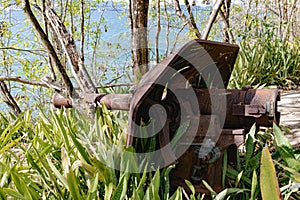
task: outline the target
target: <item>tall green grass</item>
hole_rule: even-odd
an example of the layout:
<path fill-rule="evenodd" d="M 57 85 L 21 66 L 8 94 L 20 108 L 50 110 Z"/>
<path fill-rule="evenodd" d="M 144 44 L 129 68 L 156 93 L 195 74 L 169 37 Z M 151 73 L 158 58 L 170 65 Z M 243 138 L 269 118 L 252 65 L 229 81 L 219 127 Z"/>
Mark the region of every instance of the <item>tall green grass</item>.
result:
<path fill-rule="evenodd" d="M 195 188 L 190 182 L 186 181 L 191 193 L 180 187 L 172 195 L 169 191 L 169 174 L 174 166 L 152 172 L 130 173 L 128 168 L 141 166 L 134 158 L 128 156 L 122 152 L 129 151 L 134 152 L 133 147 L 125 148 L 125 129 L 123 125 L 127 116 L 120 113 L 113 113 L 103 108 L 97 115 L 93 124 L 72 109 L 66 110 L 50 110 L 46 112 L 41 108 L 35 116 L 29 110 L 16 118 L 12 115 L 8 116 L 1 115 L 0 154 L 0 199 L 118 199 L 194 199 L 203 199 L 205 195 L 195 193 Z M 266 184 L 264 179 L 259 179 L 261 172 L 260 166 L 263 149 L 266 143 L 273 150 L 272 157 L 275 163 L 276 175 L 282 194 L 286 200 L 290 197 L 299 198 L 298 191 L 300 179 L 300 152 L 292 148 L 280 129 L 274 125 L 274 132 L 266 131 L 257 133 L 253 127 L 245 142 L 245 153 L 237 155 L 239 161 L 237 166 L 233 167 L 228 165 L 225 152 L 223 163 L 224 181 L 224 190 L 218 194 L 204 181 L 205 186 L 211 191 L 211 199 L 250 199 L 260 198 L 264 191 L 260 189 L 260 184 Z M 113 164 L 118 166 L 119 170 L 113 169 Z M 272 173 L 267 170 L 267 177 Z M 267 157 L 268 165 L 271 159 Z M 146 162 L 142 166 L 147 166 Z"/>
<path fill-rule="evenodd" d="M 283 132 L 275 123 L 272 128 L 257 130 L 254 124 L 246 138 L 243 152 L 237 155 L 237 165 L 233 167 L 231 165 L 227 166 L 227 157 L 224 155 L 223 162 L 223 170 L 225 167 L 224 180 L 224 185 L 230 188 L 242 188 L 246 190 L 242 193 L 236 193 L 231 195 L 231 199 L 269 199 L 266 196 L 273 199 L 279 199 L 281 194 L 282 199 L 300 199 L 299 189 L 300 187 L 300 154 L 299 149 L 294 149 L 291 145 L 289 141 L 285 136 Z"/>
<path fill-rule="evenodd" d="M 0 199 L 117 199 L 158 199 L 162 198 L 167 199 L 171 197 L 169 193 L 169 180 L 168 175 L 173 166 L 165 169 L 150 173 L 145 171 L 139 174 L 135 173 L 129 173 L 126 168 L 140 165 L 133 160 L 124 156 L 123 151 L 134 151 L 134 148 L 125 149 L 125 128 L 120 125 L 116 119 L 116 115 L 103 108 L 101 112 L 99 110 L 94 124 L 89 121 L 80 115 L 74 110 L 50 110 L 47 114 L 41 109 L 38 114 L 33 120 L 29 111 L 16 118 L 1 116 L 0 155 Z M 107 164 L 118 163 L 120 170 L 116 170 Z M 178 198 L 176 193 L 172 198 Z M 120 154 L 115 152 L 120 150 Z M 121 116 L 119 112 L 117 116 Z"/>
<path fill-rule="evenodd" d="M 239 41 L 240 50 L 236 62 L 230 81 L 229 86 L 231 88 L 240 88 L 246 85 L 250 85 L 256 88 L 266 86 L 277 86 L 285 88 L 292 88 L 299 85 L 300 65 L 300 44 L 297 40 L 289 40 L 282 41 L 276 33 L 277 26 L 269 22 L 260 19 L 249 19 L 248 27 L 246 27 L 242 33 L 239 29 L 236 34 L 240 36 Z"/>

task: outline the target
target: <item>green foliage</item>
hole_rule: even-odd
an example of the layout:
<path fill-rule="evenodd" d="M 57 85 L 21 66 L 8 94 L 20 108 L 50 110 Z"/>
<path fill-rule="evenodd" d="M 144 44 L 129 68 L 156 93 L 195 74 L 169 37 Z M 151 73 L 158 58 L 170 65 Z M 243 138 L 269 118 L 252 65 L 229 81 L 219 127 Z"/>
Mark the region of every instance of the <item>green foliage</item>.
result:
<path fill-rule="evenodd" d="M 229 85 L 230 88 L 240 88 L 245 85 L 251 85 L 255 88 L 266 86 L 278 86 L 287 88 L 291 88 L 299 84 L 299 67 L 300 65 L 299 36 L 292 34 L 298 27 L 291 25 L 296 19 L 287 19 L 279 18 L 275 13 L 284 12 L 284 9 L 289 10 L 294 15 L 296 11 L 292 9 L 292 4 L 290 3 L 285 5 L 286 7 L 275 8 L 276 11 L 269 13 L 267 8 L 275 2 L 269 1 L 257 1 L 255 5 L 246 3 L 242 7 L 237 5 L 233 7 L 233 12 L 238 16 L 232 20 L 233 23 L 232 30 L 240 47 L 240 51 L 233 71 Z"/>
<path fill-rule="evenodd" d="M 291 197 L 298 199 L 299 195 L 296 193 L 298 189 L 296 185 L 300 182 L 299 175 L 299 158 L 295 154 L 298 150 L 292 148 L 288 140 L 284 135 L 280 128 L 275 124 L 272 130 L 268 129 L 263 129 L 257 132 L 255 123 L 247 135 L 243 153 L 238 155 L 238 159 L 241 163 L 240 167 L 237 165 L 233 166 L 228 164 L 225 181 L 225 185 L 230 188 L 235 188 L 246 189 L 241 193 L 233 193 L 230 198 L 239 199 L 258 199 L 262 198 L 265 199 L 271 195 L 275 195 L 273 199 L 279 198 L 279 194 L 281 193 L 284 199 L 287 199 Z M 268 135 L 272 132 L 272 137 L 262 137 L 262 135 Z M 274 149 L 270 154 L 269 149 Z M 272 194 L 268 193 L 272 190 Z M 275 164 L 275 168 L 273 163 L 273 161 Z"/>
<path fill-rule="evenodd" d="M 274 199 L 279 200 L 281 199 L 281 195 L 278 183 L 278 181 L 275 169 L 270 152 L 269 151 L 268 147 L 264 147 L 262 151 L 261 163 L 260 176 L 260 183 L 261 181 L 260 187 L 261 191 L 262 199 Z"/>
<path fill-rule="evenodd" d="M 300 58 L 299 43 L 289 44 L 290 43 L 285 44 L 281 42 L 278 38 L 274 40 L 272 38 L 268 38 L 268 36 L 263 36 L 257 39 L 255 43 L 251 44 L 246 41 L 240 42 L 240 51 L 231 78 L 229 87 L 234 88 L 240 88 L 245 85 L 251 85 L 257 88 L 260 86 L 267 86 L 278 85 L 284 87 L 291 87 L 299 84 L 299 74 Z"/>
<path fill-rule="evenodd" d="M 73 110 L 64 111 L 64 110 L 55 111 L 51 110 L 48 114 L 40 110 L 37 117 L 33 121 L 30 117 L 31 113 L 27 112 L 15 119 L 10 119 L 10 117 L 2 116 L 4 128 L 1 133 L 0 156 L 0 175 L 1 179 L 0 184 L 0 194 L 3 199 L 15 198 L 24 199 L 115 199 L 159 199 L 164 196 L 166 200 L 169 196 L 169 174 L 173 166 L 166 168 L 162 171 L 158 170 L 153 174 L 145 171 L 141 174 L 136 174 L 128 172 L 130 167 L 138 167 L 139 164 L 132 158 L 125 154 L 113 154 L 108 150 L 114 145 L 128 152 L 134 152 L 133 147 L 125 149 L 124 133 L 116 121 L 114 115 L 104 108 L 101 112 L 98 112 L 95 125 L 88 125 L 88 120 L 78 114 Z M 118 164 L 121 166 L 121 170 L 115 170 L 107 166 L 112 159 L 119 160 Z M 104 145 L 106 147 L 96 148 L 100 145 Z M 13 123 L 4 123 L 13 120 Z M 28 137 L 28 132 L 30 132 L 31 137 Z M 101 139 L 100 143 L 96 142 Z"/>
<path fill-rule="evenodd" d="M 0 199 L 168 199 L 204 199 L 204 195 L 196 194 L 194 186 L 189 181 L 185 181 L 192 194 L 188 194 L 180 186 L 174 194 L 170 194 L 169 175 L 173 166 L 151 173 L 145 171 L 140 174 L 125 172 L 129 168 L 136 169 L 147 166 L 148 163 L 138 163 L 128 152 L 135 152 L 134 148 L 125 148 L 125 131 L 127 114 L 118 111 L 113 114 L 104 107 L 97 114 L 94 125 L 73 110 L 47 111 L 43 108 L 33 115 L 30 110 L 16 118 L 12 115 L 0 115 Z M 205 181 L 204 184 L 211 193 L 212 199 L 258 199 L 264 196 L 262 186 L 269 183 L 270 174 L 277 179 L 284 199 L 294 198 L 299 200 L 300 166 L 300 151 L 293 149 L 280 129 L 275 124 L 272 133 L 267 129 L 257 132 L 254 125 L 246 139 L 244 153 L 237 155 L 237 162 L 235 166 L 229 165 L 226 151 L 223 157 L 223 171 L 222 182 L 225 189 L 218 194 Z M 268 85 L 292 86 L 299 84 L 299 70 L 300 62 L 299 43 L 289 39 L 282 40 L 282 35 L 277 33 L 278 27 L 273 21 L 262 20 L 250 13 L 243 18 L 242 28 L 237 26 L 238 41 L 241 48 L 229 87 L 238 88 L 244 85 L 258 87 Z M 98 9 L 102 0 L 85 1 L 84 14 L 85 45 L 86 63 L 96 83 L 102 84 L 107 81 L 114 83 L 122 77 L 130 76 L 130 51 L 118 41 L 131 38 L 126 33 L 116 36 L 117 41 L 104 41 L 102 35 L 111 29 L 105 16 L 106 6 L 101 7 L 100 15 L 93 21 L 93 9 Z M 27 22 L 22 29 L 17 28 L 18 22 L 10 20 L 9 15 L 1 15 L 6 26 L 0 30 L 1 66 L 1 75 L 15 75 L 38 80 L 50 71 L 48 61 L 40 42 Z M 62 17 L 67 28 L 71 30 L 76 43 L 80 43 L 81 37 L 79 28 L 82 21 L 79 1 L 72 2 L 59 0 L 54 10 Z M 29 100 L 28 94 L 32 93 L 41 102 L 45 101 L 49 91 L 21 85 L 11 84 L 10 89 L 18 89 L 16 93 L 19 100 Z M 162 17 L 166 18 L 165 27 L 175 27 L 176 31 L 181 31 L 182 22 L 167 9 L 162 12 Z M 191 33 L 183 31 L 178 40 L 166 42 L 165 57 L 178 44 L 186 42 Z M 274 166 L 269 155 L 266 160 L 264 155 L 268 153 L 265 143 L 272 150 L 271 155 L 275 164 L 276 175 L 269 167 L 262 169 L 261 164 L 267 162 L 268 166 Z M 142 141 L 143 148 L 152 151 L 156 144 L 156 137 Z M 175 144 L 185 131 L 188 126 L 187 122 L 180 127 L 172 141 L 171 145 Z M 66 57 L 60 52 L 61 46 L 50 36 L 62 62 L 66 64 Z M 220 30 L 215 27 L 210 38 L 220 38 Z M 149 24 L 155 26 L 156 12 L 151 12 L 152 19 Z M 35 14 L 42 24 L 42 13 L 34 9 Z M 211 12 L 206 10 L 195 14 L 197 18 Z M 111 91 L 102 89 L 104 93 L 123 93 L 123 90 Z M 5 7 L 11 1 L 5 0 L 1 4 Z M 118 60 L 127 61 L 121 68 Z M 117 60 L 112 63 L 108 61 L 108 57 Z M 198 27 L 204 27 L 205 22 L 201 21 Z M 112 167 L 117 164 L 121 170 L 116 170 Z M 37 0 L 36 5 L 41 7 L 41 1 Z M 172 4 L 166 3 L 169 8 L 173 9 Z M 124 15 L 123 11 L 119 16 L 120 20 Z M 261 180 L 262 174 L 268 174 Z M 286 23 L 280 23 L 284 27 Z"/>
<path fill-rule="evenodd" d="M 15 198 L 24 199 L 131 199 L 203 199 L 205 194 L 197 194 L 193 185 L 187 180 L 186 184 L 192 193 L 187 194 L 183 188 L 179 187 L 174 193 L 170 194 L 169 174 L 174 166 L 150 173 L 145 171 L 139 174 L 129 172 L 130 168 L 146 167 L 148 164 L 141 165 L 133 157 L 125 153 L 136 151 L 131 147 L 125 149 L 125 133 L 120 124 L 122 118 L 116 119 L 116 115 L 104 108 L 96 114 L 95 124 L 91 124 L 74 110 L 52 110 L 48 113 L 40 110 L 37 116 L 32 119 L 30 110 L 17 118 L 10 116 L 2 116 L 0 154 L 0 194 L 3 199 Z M 262 185 L 270 184 L 270 177 L 278 180 L 281 193 L 286 200 L 290 197 L 297 198 L 298 185 L 300 181 L 299 152 L 293 149 L 281 130 L 274 123 L 273 132 L 268 129 L 263 129 L 257 132 L 254 124 L 247 136 L 245 144 L 245 153 L 237 155 L 237 165 L 228 164 L 228 157 L 223 155 L 224 190 L 217 194 L 207 183 L 203 182 L 210 192 L 213 199 L 253 199 L 262 198 L 264 191 Z M 273 149 L 272 158 L 268 155 L 268 148 L 264 148 L 265 144 L 269 145 L 269 149 Z M 112 164 L 120 166 L 120 170 L 114 170 Z M 262 137 L 262 135 L 272 133 L 272 137 Z M 269 166 L 273 166 L 272 159 L 276 165 L 273 171 Z"/>

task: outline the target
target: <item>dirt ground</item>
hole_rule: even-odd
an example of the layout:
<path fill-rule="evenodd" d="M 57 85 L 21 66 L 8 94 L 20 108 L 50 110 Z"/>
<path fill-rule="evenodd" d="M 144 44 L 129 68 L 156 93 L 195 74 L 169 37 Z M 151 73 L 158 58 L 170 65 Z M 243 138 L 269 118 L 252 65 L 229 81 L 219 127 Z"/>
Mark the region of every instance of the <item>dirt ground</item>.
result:
<path fill-rule="evenodd" d="M 289 139 L 291 143 L 294 147 L 300 147 L 300 89 L 295 89 L 297 90 L 282 90 L 281 93 L 281 100 L 278 104 L 278 110 L 281 114 L 280 121 L 280 125 L 283 125 L 287 127 L 291 130 L 291 132 L 286 134 Z"/>

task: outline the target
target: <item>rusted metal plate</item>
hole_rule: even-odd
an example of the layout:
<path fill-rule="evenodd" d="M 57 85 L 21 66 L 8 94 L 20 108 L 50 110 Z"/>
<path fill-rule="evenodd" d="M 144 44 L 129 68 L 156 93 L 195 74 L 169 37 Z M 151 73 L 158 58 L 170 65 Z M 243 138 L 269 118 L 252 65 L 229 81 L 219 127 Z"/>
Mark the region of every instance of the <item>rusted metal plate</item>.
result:
<path fill-rule="evenodd" d="M 244 128 L 248 130 L 255 123 L 259 126 L 272 126 L 273 122 L 279 123 L 280 118 L 280 114 L 277 109 L 277 104 L 280 94 L 278 89 L 250 89 L 246 91 L 234 89 L 228 90 L 210 89 L 196 89 L 195 92 L 197 96 L 198 101 L 198 105 L 191 104 L 189 100 L 189 96 L 185 94 L 186 89 L 178 89 L 176 93 L 181 95 L 180 96 L 183 100 L 182 107 L 187 110 L 195 111 L 194 114 L 197 115 L 196 111 L 200 111 L 201 116 L 200 120 L 203 115 L 218 115 L 219 113 L 226 112 L 224 127 L 222 128 Z M 226 102 L 225 107 L 218 105 L 222 104 L 214 103 L 224 100 L 222 95 L 226 95 Z M 185 110 L 181 111 L 185 114 Z"/>
<path fill-rule="evenodd" d="M 266 107 L 262 105 L 246 105 L 234 104 L 232 107 L 232 115 L 243 116 L 251 116 L 257 118 L 263 115 L 264 114 L 266 114 Z"/>
<path fill-rule="evenodd" d="M 218 159 L 213 162 L 199 162 L 199 158 L 196 151 L 197 145 L 201 146 L 201 141 L 198 141 L 198 143 L 193 143 L 183 155 L 178 159 L 178 163 L 171 173 L 171 179 L 170 184 L 176 188 L 179 186 L 186 188 L 188 192 L 189 191 L 185 184 L 185 180 L 190 180 L 194 185 L 196 193 L 206 193 L 208 192 L 202 182 L 204 179 L 216 191 L 220 192 L 222 189 L 222 157 L 226 149 L 227 151 L 228 158 L 227 162 L 229 165 L 236 166 L 237 162 L 236 157 L 237 150 L 237 146 L 244 142 L 245 135 L 244 129 L 223 129 L 221 134 L 218 140 L 216 145 L 220 152 Z M 203 141 L 205 136 L 202 136 L 202 141 Z"/>
<path fill-rule="evenodd" d="M 201 75 L 208 76 L 213 80 L 216 74 L 221 74 L 222 79 L 222 83 L 213 81 L 211 86 L 218 87 L 227 87 L 228 82 L 232 71 L 239 48 L 238 46 L 229 44 L 197 39 L 189 42 L 185 45 L 176 53 L 172 54 L 154 67 L 150 69 L 148 73 L 144 75 L 135 91 L 131 100 L 129 115 L 129 125 L 127 142 L 127 146 L 132 145 L 134 133 L 135 133 L 135 127 L 138 126 L 143 118 L 148 118 L 148 110 L 151 105 L 146 103 L 146 99 L 150 99 L 154 102 L 158 103 L 161 102 L 165 86 L 174 74 L 174 71 L 180 72 L 190 84 L 193 84 L 195 77 L 201 73 Z M 186 84 L 176 80 L 174 80 L 168 84 L 168 87 L 173 88 L 183 88 Z M 211 68 L 216 65 L 218 70 L 217 70 L 212 73 Z"/>

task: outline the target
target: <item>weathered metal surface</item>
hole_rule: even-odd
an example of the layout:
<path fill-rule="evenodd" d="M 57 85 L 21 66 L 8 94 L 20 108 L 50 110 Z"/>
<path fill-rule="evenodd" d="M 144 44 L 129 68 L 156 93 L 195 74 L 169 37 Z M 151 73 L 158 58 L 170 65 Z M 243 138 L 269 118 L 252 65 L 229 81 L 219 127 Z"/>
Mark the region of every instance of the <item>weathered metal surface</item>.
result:
<path fill-rule="evenodd" d="M 196 192 L 208 192 L 202 184 L 202 180 L 206 180 L 216 191 L 221 191 L 222 187 L 221 181 L 222 173 L 222 159 L 225 149 L 228 154 L 228 163 L 234 167 L 236 163 L 236 156 L 237 146 L 244 142 L 245 133 L 255 122 L 257 126 L 272 126 L 273 122 L 278 123 L 280 115 L 277 109 L 277 101 L 279 101 L 280 95 L 277 89 L 251 89 L 251 86 L 246 86 L 241 90 L 224 90 L 227 86 L 239 48 L 235 45 L 201 40 L 193 40 L 180 49 L 177 53 L 172 54 L 154 67 L 146 74 L 142 78 L 133 94 L 87 94 L 83 97 L 84 101 L 96 104 L 100 107 L 103 103 L 108 109 L 117 110 L 129 110 L 129 124 L 127 142 L 127 146 L 134 145 L 137 152 L 143 152 L 140 146 L 138 135 L 141 127 L 153 119 L 160 129 L 155 137 L 157 144 L 156 149 L 164 149 L 161 153 L 165 165 L 172 164 L 175 159 L 177 164 L 171 175 L 171 185 L 175 188 L 180 185 L 186 188 L 184 180 L 191 180 L 195 185 Z M 170 142 L 179 126 L 184 121 L 190 121 L 189 125 L 182 140 L 176 144 L 175 150 L 170 147 Z M 56 94 L 53 98 L 54 105 L 72 107 L 72 102 Z M 191 101 L 190 91 L 195 95 L 197 103 Z M 182 149 L 186 150 L 179 158 L 176 153 Z M 199 150 L 203 147 L 208 150 L 203 152 Z M 221 81 L 217 77 L 221 74 Z M 177 73 L 182 76 L 173 75 Z M 204 78 L 209 76 L 209 80 Z"/>
<path fill-rule="evenodd" d="M 199 102 L 199 109 L 201 114 L 217 114 L 225 109 L 226 109 L 226 117 L 224 125 L 224 128 L 230 128 L 228 129 L 237 128 L 244 128 L 248 131 L 255 122 L 259 126 L 272 126 L 273 122 L 279 123 L 280 114 L 277 110 L 277 103 L 280 97 L 279 90 L 277 89 L 250 89 L 246 91 L 242 90 L 225 90 L 225 94 L 218 94 L 218 92 L 214 92 L 215 95 L 212 96 L 210 91 L 206 89 L 197 89 L 197 95 Z M 219 101 L 221 95 L 226 95 L 227 104 L 227 108 L 218 107 L 214 109 L 215 113 L 212 112 L 213 105 L 219 105 L 211 103 L 214 101 Z"/>
<path fill-rule="evenodd" d="M 225 150 L 227 150 L 228 164 L 234 167 L 237 165 L 236 155 L 237 151 L 237 146 L 243 143 L 245 138 L 245 134 L 244 129 L 223 129 L 216 143 L 217 144 L 212 144 L 210 153 L 206 156 L 206 160 L 198 156 L 198 151 L 203 144 L 202 142 L 205 137 L 205 129 L 203 133 L 200 129 L 201 133 L 197 133 L 197 135 L 203 135 L 196 138 L 195 140 L 185 152 L 178 160 L 177 164 L 171 172 L 170 181 L 171 187 L 175 189 L 179 186 L 181 186 L 188 190 L 184 180 L 190 180 L 194 185 L 195 189 L 197 193 L 209 193 L 203 184 L 201 180 L 205 180 L 215 191 L 220 192 L 222 189 L 222 161 L 223 155 Z M 202 121 L 204 127 L 207 123 L 207 119 Z M 185 144 L 181 144 L 178 148 L 183 148 Z"/>
<path fill-rule="evenodd" d="M 134 93 L 130 104 L 129 117 L 129 128 L 127 142 L 127 146 L 132 145 L 134 135 L 136 127 L 140 122 L 149 118 L 148 111 L 151 105 L 147 104 L 147 98 L 154 102 L 160 104 L 163 96 L 164 88 L 168 82 L 168 88 L 172 89 L 177 88 L 183 88 L 186 84 L 174 79 L 170 83 L 169 81 L 174 74 L 174 71 L 180 72 L 191 85 L 194 85 L 196 81 L 195 79 L 200 73 L 204 76 L 209 76 L 213 78 L 217 74 L 221 74 L 223 82 L 221 83 L 212 81 L 211 86 L 218 87 L 227 86 L 235 61 L 239 48 L 239 46 L 204 40 L 191 40 L 176 53 L 172 54 L 154 67 L 148 73 L 144 75 Z M 210 67 L 215 64 L 219 70 L 214 72 L 216 74 L 211 74 Z"/>
<path fill-rule="evenodd" d="M 63 96 L 58 93 L 55 93 L 52 97 L 52 104 L 57 108 L 63 107 L 70 108 L 72 107 L 72 103 L 71 100 L 68 99 L 63 97 Z"/>
<path fill-rule="evenodd" d="M 94 103 L 98 106 L 101 107 L 103 103 L 108 109 L 115 110 L 129 110 L 130 103 L 132 96 L 132 94 L 85 94 L 84 98 L 83 96 L 83 101 L 89 103 Z M 72 101 L 69 99 L 64 98 L 64 97 L 57 93 L 55 93 L 52 98 L 52 102 L 54 106 L 59 108 L 59 107 L 63 106 L 69 108 L 73 107 L 72 106 Z"/>
<path fill-rule="evenodd" d="M 129 110 L 130 104 L 130 103 L 132 96 L 131 94 L 107 94 L 103 96 L 99 96 L 95 99 L 95 103 L 100 104 L 104 103 L 108 109 L 115 110 Z"/>
<path fill-rule="evenodd" d="M 189 96 L 185 95 L 185 89 L 179 89 L 175 92 L 182 98 L 181 112 L 185 115 L 185 112 L 190 114 L 192 111 L 196 116 L 199 110 L 202 115 L 218 115 L 218 113 L 226 111 L 226 116 L 224 126 L 224 128 L 243 128 L 247 130 L 255 123 L 259 126 L 272 126 L 273 122 L 279 123 L 280 114 L 277 110 L 277 103 L 280 97 L 278 89 L 250 89 L 246 91 L 242 90 L 222 90 L 222 94 L 218 93 L 218 88 L 213 92 L 207 89 L 196 89 L 195 92 L 197 96 L 199 104 L 197 108 L 195 105 L 191 105 L 189 101 Z M 117 110 L 128 110 L 131 106 L 131 100 L 134 96 L 130 94 L 86 94 L 84 98 L 85 102 L 95 103 L 101 106 L 103 102 L 108 109 Z M 168 112 L 173 118 L 168 119 L 174 122 L 179 121 L 175 117 L 179 115 L 176 99 L 170 96 L 168 100 L 162 101 L 161 100 L 155 101 L 150 98 L 145 98 L 145 101 L 143 105 L 148 105 L 145 107 L 149 107 L 155 104 L 160 103 Z M 57 107 L 61 106 L 72 107 L 72 102 L 69 100 L 56 93 L 53 97 L 53 104 Z M 217 107 L 213 109 L 213 101 L 219 101 L 222 95 L 226 95 L 226 103 L 227 107 Z M 145 117 L 148 112 L 147 108 L 143 109 L 144 115 Z M 186 116 L 192 119 L 194 116 Z M 159 113 L 156 117 L 160 117 Z"/>

